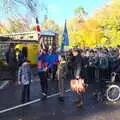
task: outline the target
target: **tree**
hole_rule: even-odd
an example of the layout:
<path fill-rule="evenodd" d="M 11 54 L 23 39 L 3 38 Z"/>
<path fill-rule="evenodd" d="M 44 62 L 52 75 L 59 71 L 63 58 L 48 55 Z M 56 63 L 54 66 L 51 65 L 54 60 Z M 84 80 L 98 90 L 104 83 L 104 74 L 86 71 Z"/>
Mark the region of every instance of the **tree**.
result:
<path fill-rule="evenodd" d="M 55 21 L 50 19 L 46 19 L 41 25 L 42 29 L 44 30 L 48 29 L 52 30 L 61 34 L 62 32 L 62 28 L 58 25 L 57 25 Z M 32 26 L 31 28 L 32 30 L 36 30 L 36 26 Z"/>
<path fill-rule="evenodd" d="M 75 11 L 74 11 L 76 16 L 82 18 L 84 18 L 87 14 L 87 13 L 83 7 L 80 6 L 76 8 Z"/>
<path fill-rule="evenodd" d="M 19 32 L 29 31 L 29 28 L 30 30 L 28 23 L 27 25 L 27 21 L 26 23 L 23 19 L 17 18 L 12 18 L 14 19 L 9 18 L 8 21 L 9 24 L 7 28 L 8 33 Z"/>
<path fill-rule="evenodd" d="M 10 24 L 7 32 L 19 32 L 28 31 L 28 29 L 30 29 L 29 25 L 33 24 L 32 21 L 34 17 L 34 25 L 35 23 L 35 19 L 38 18 L 38 19 L 40 18 L 41 22 L 44 18 L 44 16 L 47 16 L 47 8 L 45 4 L 42 0 L 1 0 L 0 12 L 5 15 L 6 15 L 7 19 L 8 19 L 9 23 Z"/>
<path fill-rule="evenodd" d="M 97 11 L 96 12 L 94 15 L 86 19 L 83 19 L 83 17 L 81 17 L 84 12 L 81 12 L 85 10 L 84 9 L 80 7 L 76 8 L 75 12 L 77 16 L 78 17 L 72 18 L 74 19 L 69 20 L 68 24 L 68 28 L 70 41 L 70 46 L 78 45 L 78 43 L 80 47 L 88 46 L 91 47 L 105 46 L 106 47 L 115 47 L 118 45 L 120 45 L 120 9 L 120 0 L 111 0 L 111 2 L 110 2 L 101 9 Z"/>
<path fill-rule="evenodd" d="M 47 19 L 42 25 L 42 28 L 45 29 L 50 29 L 57 32 L 61 32 L 59 25 L 56 24 L 54 20 Z"/>
<path fill-rule="evenodd" d="M 47 14 L 47 8 L 45 4 L 42 0 L 1 0 L 0 12 L 3 14 L 7 14 L 5 15 L 10 17 L 11 15 L 11 18 L 16 16 L 18 17 L 23 16 L 23 11 L 24 13 L 24 15 L 28 15 L 29 13 L 29 16 L 36 18 L 36 17 L 42 19 L 43 16 L 44 18 L 44 14 Z"/>
<path fill-rule="evenodd" d="M 74 46 L 78 46 L 81 47 L 85 46 L 86 42 L 85 43 L 85 38 L 83 36 L 83 31 L 81 27 L 84 27 L 85 17 L 87 14 L 87 12 L 83 9 L 85 8 L 79 7 L 77 8 L 76 8 L 74 12 L 75 12 L 76 17 L 68 21 L 68 27 L 69 35 L 70 43 L 70 47 Z"/>
<path fill-rule="evenodd" d="M 118 37 L 120 34 L 120 8 L 119 10 L 120 6 L 120 0 L 111 0 L 111 2 L 105 6 L 105 7 L 101 9 L 97 12 L 96 13 L 94 16 L 95 19 L 96 17 L 96 20 L 99 24 L 99 26 L 103 32 L 103 36 L 100 36 L 102 37 L 100 38 L 105 40 L 103 44 L 103 46 L 110 47 L 114 47 L 118 45 L 120 41 L 120 38 Z"/>
<path fill-rule="evenodd" d="M 80 26 L 83 24 L 79 22 L 80 18 L 74 18 L 68 21 L 68 31 L 70 43 L 70 47 L 76 46 L 81 43 L 82 38 L 81 34 L 82 36 L 82 31 L 80 31 Z"/>
<path fill-rule="evenodd" d="M 6 32 L 7 31 L 5 27 L 1 22 L 0 25 L 0 34 L 2 34 Z"/>

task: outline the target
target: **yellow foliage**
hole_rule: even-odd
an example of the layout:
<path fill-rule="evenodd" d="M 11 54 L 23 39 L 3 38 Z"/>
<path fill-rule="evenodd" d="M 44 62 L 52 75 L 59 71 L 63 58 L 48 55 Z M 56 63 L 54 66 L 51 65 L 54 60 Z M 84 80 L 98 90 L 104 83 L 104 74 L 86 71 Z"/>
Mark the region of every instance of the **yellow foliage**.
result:
<path fill-rule="evenodd" d="M 120 0 L 111 0 L 105 7 L 95 12 L 94 16 L 87 18 L 89 19 L 83 20 L 81 20 L 78 16 L 76 19 L 76 17 L 68 21 L 68 27 L 70 43 L 70 48 L 71 46 L 75 46 L 77 45 L 81 47 L 89 46 L 90 47 L 99 47 L 97 46 L 113 47 L 117 46 L 120 42 L 120 7 Z"/>

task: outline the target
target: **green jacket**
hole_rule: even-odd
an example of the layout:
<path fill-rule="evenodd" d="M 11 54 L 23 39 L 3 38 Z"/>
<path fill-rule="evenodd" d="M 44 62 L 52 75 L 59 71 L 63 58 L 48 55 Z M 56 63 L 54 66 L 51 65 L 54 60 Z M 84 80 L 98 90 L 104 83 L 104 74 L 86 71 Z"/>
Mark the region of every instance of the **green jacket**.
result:
<path fill-rule="evenodd" d="M 67 74 L 67 66 L 66 61 L 61 61 L 59 65 L 58 66 L 57 74 L 58 78 L 58 80 L 63 79 L 65 79 Z"/>
<path fill-rule="evenodd" d="M 99 68 L 104 69 L 106 69 L 110 66 L 109 65 L 108 57 L 102 57 L 104 58 L 100 58 L 99 63 L 98 67 L 99 65 Z"/>

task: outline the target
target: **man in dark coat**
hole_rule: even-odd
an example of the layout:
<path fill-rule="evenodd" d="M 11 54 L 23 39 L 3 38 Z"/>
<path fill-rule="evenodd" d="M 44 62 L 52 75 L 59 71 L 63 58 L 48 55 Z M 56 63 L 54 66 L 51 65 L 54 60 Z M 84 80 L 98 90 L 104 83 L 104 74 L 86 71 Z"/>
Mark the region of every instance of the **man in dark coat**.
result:
<path fill-rule="evenodd" d="M 73 52 L 72 52 L 74 57 L 73 58 L 73 67 L 74 75 L 74 79 L 78 79 L 81 78 L 81 74 L 82 64 L 82 58 L 80 54 L 79 55 L 79 50 L 73 50 Z M 75 103 L 77 107 L 81 107 L 83 104 L 83 93 L 79 93 L 78 95 L 77 93 L 78 98 L 76 102 L 75 100 Z"/>
<path fill-rule="evenodd" d="M 113 72 L 117 73 L 116 80 L 117 81 L 119 81 L 120 77 L 120 52 L 119 55 L 118 55 L 116 60 L 113 62 L 112 67 L 112 72 Z"/>
<path fill-rule="evenodd" d="M 74 55 L 73 60 L 73 64 L 74 76 L 75 78 L 79 78 L 80 76 L 82 64 L 82 59 L 80 55 L 79 56 L 79 51 L 77 50 L 73 50 L 73 57 Z"/>
<path fill-rule="evenodd" d="M 8 62 L 10 72 L 12 77 L 12 81 L 15 82 L 16 81 L 16 77 L 17 63 L 16 56 L 16 52 L 14 44 L 10 44 L 10 46 L 7 52 L 6 56 L 7 64 Z"/>
<path fill-rule="evenodd" d="M 28 50 L 27 46 L 24 46 L 22 49 L 22 53 L 24 57 L 24 59 L 27 59 L 28 55 Z"/>

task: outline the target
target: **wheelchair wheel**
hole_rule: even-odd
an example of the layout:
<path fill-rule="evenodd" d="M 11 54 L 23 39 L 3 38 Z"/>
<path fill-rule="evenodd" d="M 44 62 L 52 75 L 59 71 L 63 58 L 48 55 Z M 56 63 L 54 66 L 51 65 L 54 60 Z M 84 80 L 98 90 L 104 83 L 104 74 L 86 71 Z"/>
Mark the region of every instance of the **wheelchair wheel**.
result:
<path fill-rule="evenodd" d="M 108 101 L 113 102 L 114 102 L 120 99 L 120 87 L 117 85 L 113 85 L 109 86 L 106 92 L 106 96 Z"/>

